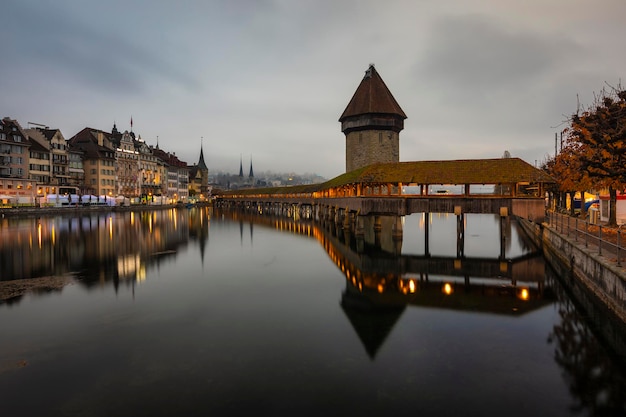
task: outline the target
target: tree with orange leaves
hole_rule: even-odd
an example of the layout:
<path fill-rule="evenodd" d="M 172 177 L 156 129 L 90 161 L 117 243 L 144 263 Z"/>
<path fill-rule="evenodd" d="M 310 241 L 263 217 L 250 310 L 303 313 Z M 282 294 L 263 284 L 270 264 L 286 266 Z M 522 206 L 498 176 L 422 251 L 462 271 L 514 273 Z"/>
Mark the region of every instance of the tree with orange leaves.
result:
<path fill-rule="evenodd" d="M 597 188 L 605 188 L 609 190 L 610 202 L 609 225 L 616 225 L 616 213 L 617 191 L 623 192 L 626 187 L 626 90 L 619 87 L 608 90 L 604 89 L 596 96 L 594 104 L 583 112 L 577 111 L 569 120 L 570 125 L 566 130 L 571 153 L 562 158 L 571 162 L 568 171 L 572 178 L 588 178 L 590 185 Z"/>
<path fill-rule="evenodd" d="M 581 161 L 580 156 L 583 152 L 583 145 L 569 139 L 555 158 L 546 162 L 544 168 L 556 181 L 556 191 L 560 193 L 559 201 L 563 204 L 565 200 L 564 195 L 568 193 L 573 197 L 576 191 L 585 190 L 593 187 L 589 177 L 581 167 L 580 163 Z M 574 212 L 574 205 L 571 203 L 570 208 L 572 215 Z"/>

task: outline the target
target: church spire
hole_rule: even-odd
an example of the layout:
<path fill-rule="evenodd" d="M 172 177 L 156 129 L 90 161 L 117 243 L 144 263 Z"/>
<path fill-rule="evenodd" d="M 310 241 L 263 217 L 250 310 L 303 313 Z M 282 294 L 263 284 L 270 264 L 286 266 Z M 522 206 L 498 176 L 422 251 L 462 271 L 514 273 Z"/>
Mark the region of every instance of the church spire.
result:
<path fill-rule="evenodd" d="M 203 154 L 203 150 L 201 146 L 201 148 L 200 155 L 198 165 L 199 169 L 204 170 L 208 170 L 208 168 L 205 162 Z"/>
<path fill-rule="evenodd" d="M 250 166 L 249 177 L 250 179 L 254 178 L 253 168 L 252 163 L 252 157 L 250 160 Z"/>
<path fill-rule="evenodd" d="M 240 154 L 240 164 L 239 177 L 242 178 L 243 178 L 244 174 L 243 176 L 243 173 L 242 158 Z"/>

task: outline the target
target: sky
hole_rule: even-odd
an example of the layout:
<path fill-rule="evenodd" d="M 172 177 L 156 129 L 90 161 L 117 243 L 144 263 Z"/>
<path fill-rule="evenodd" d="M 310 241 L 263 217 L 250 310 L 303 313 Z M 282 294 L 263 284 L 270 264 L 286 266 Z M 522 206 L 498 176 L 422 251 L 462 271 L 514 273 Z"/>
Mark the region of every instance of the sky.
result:
<path fill-rule="evenodd" d="M 400 161 L 500 158 L 505 152 L 537 165 L 555 154 L 555 135 L 566 127 L 567 117 L 588 105 L 603 88 L 618 86 L 626 73 L 626 0 L 251 0 L 179 1 L 146 0 L 4 0 L 1 15 L 3 24 L 0 65 L 0 117 L 16 118 L 25 129 L 35 122 L 60 129 L 67 140 L 86 127 L 110 131 L 115 123 L 119 131 L 132 130 L 149 144 L 173 153 L 189 164 L 197 163 L 201 147 L 209 170 L 238 173 L 241 160 L 246 172 L 251 161 L 256 172 L 307 173 L 332 178 L 345 172 L 345 138 L 338 121 L 369 66 L 373 64 L 408 117 L 400 137 Z"/>

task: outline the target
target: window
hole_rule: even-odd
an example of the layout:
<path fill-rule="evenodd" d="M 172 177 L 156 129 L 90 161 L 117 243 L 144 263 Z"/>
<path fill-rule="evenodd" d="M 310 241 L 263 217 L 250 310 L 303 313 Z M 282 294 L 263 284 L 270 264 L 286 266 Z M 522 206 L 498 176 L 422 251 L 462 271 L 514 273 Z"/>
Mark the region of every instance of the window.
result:
<path fill-rule="evenodd" d="M 14 142 L 21 142 L 22 140 L 21 136 L 19 135 L 13 135 Z"/>

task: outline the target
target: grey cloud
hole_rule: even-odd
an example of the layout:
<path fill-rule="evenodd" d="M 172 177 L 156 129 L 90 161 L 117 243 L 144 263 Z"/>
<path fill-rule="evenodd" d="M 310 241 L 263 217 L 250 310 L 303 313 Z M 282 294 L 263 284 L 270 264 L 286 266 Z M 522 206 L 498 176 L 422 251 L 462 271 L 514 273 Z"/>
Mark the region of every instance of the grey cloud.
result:
<path fill-rule="evenodd" d="M 3 70 L 9 71 L 29 65 L 47 69 L 50 75 L 61 78 L 82 81 L 83 87 L 113 92 L 119 91 L 139 92 L 147 88 L 149 80 L 155 77 L 161 82 L 169 81 L 188 89 L 196 87 L 197 82 L 144 45 L 134 40 L 132 27 L 125 27 L 115 22 L 103 22 L 96 14 L 89 19 L 72 17 L 71 10 L 38 4 L 34 5 L 27 2 L 10 2 L 3 12 L 12 15 L 7 32 L 20 34 L 9 38 L 9 47 L 17 58 Z"/>
<path fill-rule="evenodd" d="M 464 88 L 471 94 L 487 89 L 495 90 L 535 79 L 544 75 L 556 67 L 563 66 L 579 48 L 575 43 L 564 39 L 545 38 L 538 35 L 506 28 L 485 16 L 465 16 L 463 17 L 450 17 L 439 20 L 433 27 L 430 46 L 425 55 L 418 64 L 418 71 L 427 77 L 452 88 Z"/>

